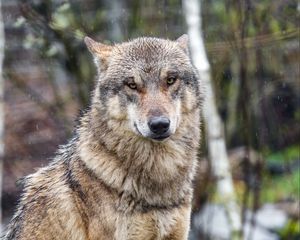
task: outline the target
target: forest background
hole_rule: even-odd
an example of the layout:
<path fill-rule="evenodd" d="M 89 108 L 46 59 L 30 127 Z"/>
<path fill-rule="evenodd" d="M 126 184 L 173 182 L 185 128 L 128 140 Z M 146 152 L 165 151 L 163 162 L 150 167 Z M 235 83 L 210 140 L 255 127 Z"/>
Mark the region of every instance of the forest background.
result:
<path fill-rule="evenodd" d="M 15 208 L 21 189 L 16 183 L 18 179 L 33 172 L 35 168 L 46 165 L 60 144 L 64 144 L 71 135 L 80 110 L 88 106 L 90 91 L 93 87 L 96 73 L 91 57 L 83 42 L 83 37 L 87 35 L 105 43 L 119 42 L 142 36 L 151 36 L 175 39 L 188 31 L 181 0 L 127 0 L 123 1 L 109 0 L 62 1 L 58 0 L 2 0 L 2 21 L 5 39 L 3 77 L 4 107 L 4 129 L 3 142 L 5 147 L 1 159 L 3 165 L 2 195 L 1 200 L 4 225 L 10 219 Z M 287 217 L 285 224 L 275 231 L 280 239 L 295 239 L 300 236 L 299 217 L 300 162 L 299 157 L 300 136 L 299 29 L 300 3 L 295 0 L 204 0 L 202 4 L 202 28 L 205 45 L 211 67 L 212 78 L 218 112 L 224 124 L 224 133 L 238 203 L 241 208 L 241 219 L 245 223 L 248 209 L 254 213 L 267 204 L 271 204 L 285 213 Z M 195 183 L 194 212 L 193 217 L 202 213 L 208 204 L 217 206 L 223 201 L 215 195 L 217 181 L 211 171 L 207 150 L 207 143 L 205 136 L 201 143 L 200 160 L 200 173 Z M 198 236 L 213 234 L 194 224 Z"/>

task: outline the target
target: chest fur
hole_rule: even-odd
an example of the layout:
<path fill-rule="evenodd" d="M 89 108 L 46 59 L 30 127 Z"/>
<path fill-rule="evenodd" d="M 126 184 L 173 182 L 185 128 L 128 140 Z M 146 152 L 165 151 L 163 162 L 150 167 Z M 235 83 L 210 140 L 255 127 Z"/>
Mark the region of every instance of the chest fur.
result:
<path fill-rule="evenodd" d="M 129 216 L 124 215 L 119 217 L 117 221 L 117 226 L 115 234 L 115 239 L 120 240 L 136 240 L 140 239 L 151 240 L 158 240 L 165 239 L 175 231 L 178 231 L 179 223 L 184 222 L 187 216 L 180 216 L 178 208 L 176 210 L 161 212 L 156 211 L 148 213 L 142 213 L 134 214 Z M 188 228 L 188 226 L 184 226 L 184 228 Z M 184 231 L 184 229 L 181 230 Z"/>

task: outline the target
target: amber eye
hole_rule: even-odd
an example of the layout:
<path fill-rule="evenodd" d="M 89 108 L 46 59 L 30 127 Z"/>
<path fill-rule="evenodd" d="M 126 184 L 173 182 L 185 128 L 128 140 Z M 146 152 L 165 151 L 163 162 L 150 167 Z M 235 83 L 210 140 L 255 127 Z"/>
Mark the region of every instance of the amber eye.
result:
<path fill-rule="evenodd" d="M 176 77 L 172 76 L 171 76 L 167 78 L 167 83 L 169 86 L 175 83 L 177 79 Z"/>
<path fill-rule="evenodd" d="M 128 87 L 133 90 L 136 90 L 137 89 L 137 85 L 134 81 L 134 78 L 132 77 L 128 77 L 126 78 L 125 78 L 123 83 Z"/>
<path fill-rule="evenodd" d="M 136 83 L 132 82 L 131 83 L 127 83 L 127 86 L 132 89 L 134 90 L 138 88 L 137 87 Z"/>

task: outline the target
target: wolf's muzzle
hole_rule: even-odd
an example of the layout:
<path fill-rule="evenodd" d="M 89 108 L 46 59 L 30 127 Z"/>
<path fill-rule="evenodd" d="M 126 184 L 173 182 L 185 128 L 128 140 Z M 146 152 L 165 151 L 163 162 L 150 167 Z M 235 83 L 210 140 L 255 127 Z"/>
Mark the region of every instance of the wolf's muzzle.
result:
<path fill-rule="evenodd" d="M 152 117 L 148 122 L 149 129 L 150 129 L 153 134 L 153 138 L 157 140 L 161 140 L 165 138 L 169 137 L 170 134 L 168 133 L 170 126 L 170 121 L 168 118 L 164 117 Z"/>

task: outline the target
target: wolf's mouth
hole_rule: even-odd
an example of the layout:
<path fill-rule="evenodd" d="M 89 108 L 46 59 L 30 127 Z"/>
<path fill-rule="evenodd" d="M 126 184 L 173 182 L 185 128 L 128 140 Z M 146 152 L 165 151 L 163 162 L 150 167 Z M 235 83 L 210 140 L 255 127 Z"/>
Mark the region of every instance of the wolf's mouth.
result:
<path fill-rule="evenodd" d="M 153 136 L 151 136 L 152 139 L 158 141 L 163 141 L 163 140 L 168 138 L 170 135 L 171 134 L 166 134 L 168 135 Z"/>

